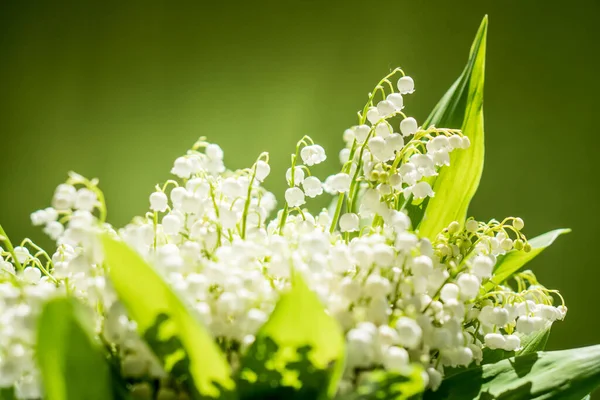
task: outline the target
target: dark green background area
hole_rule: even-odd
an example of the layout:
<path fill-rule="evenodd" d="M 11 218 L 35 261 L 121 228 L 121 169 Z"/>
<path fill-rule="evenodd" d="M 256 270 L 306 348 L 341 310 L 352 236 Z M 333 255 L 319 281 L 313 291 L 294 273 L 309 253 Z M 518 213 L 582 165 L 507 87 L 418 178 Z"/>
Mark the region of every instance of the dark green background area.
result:
<path fill-rule="evenodd" d="M 205 135 L 223 147 L 229 168 L 249 167 L 261 151 L 270 151 L 273 173 L 266 185 L 280 196 L 284 187 L 283 174 L 296 140 L 307 133 L 324 146 L 329 154 L 328 163 L 316 170 L 321 177 L 335 168 L 343 130 L 356 122 L 356 114 L 374 84 L 395 66 L 401 66 L 416 80 L 416 93 L 406 98 L 407 112 L 422 121 L 464 66 L 471 41 L 484 14 L 490 15 L 485 100 L 486 164 L 480 189 L 471 206 L 472 215 L 481 219 L 523 216 L 529 237 L 563 226 L 574 230 L 531 264 L 544 284 L 562 290 L 570 309 L 566 322 L 556 323 L 549 347 L 561 348 L 600 343 L 597 283 L 600 279 L 598 235 L 598 188 L 600 136 L 595 127 L 600 82 L 598 72 L 600 29 L 597 22 L 600 6 L 597 1 L 408 1 L 168 2 L 35 2 L 4 0 L 0 7 L 0 221 L 15 240 L 27 235 L 45 244 L 42 232 L 29 224 L 29 212 L 49 204 L 54 187 L 65 179 L 67 171 L 74 170 L 91 177 L 99 177 L 109 203 L 109 221 L 119 226 L 146 209 L 152 185 L 167 178 L 173 159 L 184 152 L 198 136 Z"/>

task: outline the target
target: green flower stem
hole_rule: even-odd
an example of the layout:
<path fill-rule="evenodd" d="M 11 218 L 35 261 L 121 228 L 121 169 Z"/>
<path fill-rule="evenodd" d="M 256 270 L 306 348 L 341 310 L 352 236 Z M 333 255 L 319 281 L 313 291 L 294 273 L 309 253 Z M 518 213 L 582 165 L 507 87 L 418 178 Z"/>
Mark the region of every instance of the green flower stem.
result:
<path fill-rule="evenodd" d="M 12 257 L 15 264 L 18 270 L 23 270 L 23 268 L 21 264 L 18 260 L 14 251 L 14 247 L 13 246 L 2 226 L 0 224 L 0 242 L 4 243 Z"/>
<path fill-rule="evenodd" d="M 257 164 L 255 162 L 248 188 L 246 201 L 245 201 L 243 214 L 242 221 L 242 225 L 241 238 L 245 240 L 245 237 L 247 222 L 248 211 L 250 206 L 251 200 L 252 186 L 254 182 L 256 175 Z"/>

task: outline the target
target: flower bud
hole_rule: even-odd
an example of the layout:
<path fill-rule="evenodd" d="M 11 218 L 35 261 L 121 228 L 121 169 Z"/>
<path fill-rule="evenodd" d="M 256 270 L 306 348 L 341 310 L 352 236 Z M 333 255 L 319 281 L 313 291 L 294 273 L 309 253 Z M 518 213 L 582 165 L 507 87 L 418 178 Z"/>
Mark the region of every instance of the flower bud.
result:
<path fill-rule="evenodd" d="M 524 221 L 520 218 L 518 217 L 514 219 L 512 223 L 514 228 L 520 231 L 521 230 L 524 228 Z"/>

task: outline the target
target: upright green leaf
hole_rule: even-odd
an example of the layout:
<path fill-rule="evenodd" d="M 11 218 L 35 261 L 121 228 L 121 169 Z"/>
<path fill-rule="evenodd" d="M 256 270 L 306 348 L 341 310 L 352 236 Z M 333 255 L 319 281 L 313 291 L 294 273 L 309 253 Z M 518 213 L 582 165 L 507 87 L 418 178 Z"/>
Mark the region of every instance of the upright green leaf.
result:
<path fill-rule="evenodd" d="M 570 229 L 557 229 L 534 238 L 528 241 L 531 246 L 531 251 L 527 252 L 520 250 L 512 250 L 502 256 L 498 257 L 494 273 L 492 279 L 484 285 L 484 290 L 489 291 L 509 278 L 515 273 L 519 271 L 523 266 L 538 255 L 549 246 L 561 235 L 570 232 Z"/>
<path fill-rule="evenodd" d="M 293 273 L 291 290 L 282 295 L 269 319 L 257 333 L 256 340 L 243 358 L 238 380 L 238 389 L 241 399 L 278 398 L 292 399 L 317 398 L 326 398 L 334 395 L 343 370 L 345 357 L 345 341 L 342 329 L 334 319 L 326 313 L 322 304 L 316 294 L 309 289 L 299 273 Z"/>
<path fill-rule="evenodd" d="M 484 151 L 483 94 L 487 29 L 488 21 L 486 16 L 483 20 L 471 48 L 469 60 L 463 72 L 437 105 L 423 126 L 427 127 L 434 125 L 438 127 L 460 129 L 470 140 L 471 144 L 468 149 L 457 149 L 451 153 L 450 166 L 441 169 L 432 186 L 435 193 L 434 197 L 419 205 L 410 207 L 409 212 L 414 226 L 418 226 L 421 235 L 432 239 L 452 221 L 465 222 L 468 206 L 477 189 L 483 169 Z"/>
<path fill-rule="evenodd" d="M 233 381 L 230 376 L 230 368 L 228 363 L 211 336 L 193 316 L 157 272 L 134 251 L 124 243 L 105 235 L 102 239 L 107 262 L 110 268 L 108 274 L 120 299 L 138 325 L 141 334 L 168 371 L 179 379 L 184 381 L 194 397 L 220 397 L 233 388 Z"/>
<path fill-rule="evenodd" d="M 46 304 L 40 317 L 38 328 L 38 348 L 37 355 L 46 394 L 44 398 L 51 400 L 109 400 L 113 398 L 109 367 L 99 344 L 93 336 L 93 321 L 80 304 L 69 298 L 57 298 Z"/>
<path fill-rule="evenodd" d="M 477 399 L 541 399 L 580 400 L 600 385 L 600 345 L 582 348 L 551 352 L 543 352 L 531 353 L 470 369 L 444 380 L 441 387 L 435 392 L 428 391 L 424 398 L 429 399 L 460 400 Z"/>
<path fill-rule="evenodd" d="M 533 353 L 544 350 L 548 341 L 550 334 L 551 330 L 551 326 L 547 328 L 536 332 L 529 335 L 522 341 L 521 345 L 521 349 L 516 352 L 517 356 Z"/>

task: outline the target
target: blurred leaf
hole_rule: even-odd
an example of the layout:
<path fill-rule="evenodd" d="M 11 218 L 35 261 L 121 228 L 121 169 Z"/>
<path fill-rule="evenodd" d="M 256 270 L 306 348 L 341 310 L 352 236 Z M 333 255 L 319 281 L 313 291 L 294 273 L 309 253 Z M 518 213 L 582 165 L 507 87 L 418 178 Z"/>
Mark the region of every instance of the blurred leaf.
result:
<path fill-rule="evenodd" d="M 93 321 L 82 306 L 73 299 L 65 298 L 58 298 L 47 303 L 44 308 L 39 320 L 38 333 L 38 350 L 37 355 L 46 394 L 45 398 L 49 400 L 105 400 L 112 399 L 112 388 L 108 366 L 100 345 L 95 339 L 92 331 Z"/>
<path fill-rule="evenodd" d="M 472 143 L 468 149 L 457 149 L 450 154 L 450 167 L 442 168 L 432 184 L 435 196 L 417 206 L 413 205 L 408 209 L 413 225 L 418 228 L 421 235 L 432 239 L 453 221 L 464 223 L 470 202 L 477 189 L 483 169 L 484 159 L 484 140 L 483 99 L 486 41 L 488 20 L 486 15 L 482 21 L 471 48 L 470 55 L 467 65 L 461 75 L 436 106 L 429 117 L 422 125 L 426 128 L 432 125 L 442 128 L 460 128 Z"/>
<path fill-rule="evenodd" d="M 328 315 L 316 294 L 309 289 L 299 273 L 293 272 L 291 290 L 282 295 L 269 319 L 258 332 L 255 341 L 244 356 L 238 376 L 238 391 L 241 399 L 275 398 L 297 399 L 312 398 L 329 398 L 334 395 L 344 367 L 345 351 L 345 341 L 342 329 L 332 317 Z"/>
<path fill-rule="evenodd" d="M 600 385 L 600 345 L 582 348 L 551 352 L 543 352 L 531 353 L 470 369 L 444 380 L 440 388 L 435 392 L 427 391 L 424 399 L 446 399 L 450 400 L 479 399 L 546 399 L 579 400 Z"/>
<path fill-rule="evenodd" d="M 16 398 L 13 387 L 8 387 L 10 388 L 0 388 L 0 400 L 16 400 Z"/>
<path fill-rule="evenodd" d="M 340 397 L 339 400 L 385 400 L 389 399 L 400 400 L 416 399 L 421 397 L 426 385 L 423 374 L 424 372 L 421 366 L 413 364 L 403 373 L 382 371 L 382 370 L 369 373 L 364 382 L 361 382 L 357 388 L 356 392 Z"/>
<path fill-rule="evenodd" d="M 229 365 L 211 336 L 191 314 L 181 301 L 173 292 L 168 285 L 150 265 L 143 260 L 141 256 L 123 242 L 104 235 L 102 239 L 107 262 L 110 268 L 108 273 L 116 291 L 131 316 L 138 324 L 138 329 L 148 344 L 167 370 L 178 379 L 187 381 L 187 388 L 195 398 L 202 396 L 223 397 L 225 393 L 233 388 Z"/>
<path fill-rule="evenodd" d="M 538 255 L 555 241 L 558 236 L 570 232 L 570 229 L 557 229 L 534 238 L 528 241 L 531 246 L 531 251 L 527 252 L 520 250 L 512 250 L 504 255 L 498 257 L 492 279 L 483 286 L 487 293 L 496 286 L 500 284 L 517 272 L 527 263 Z"/>

